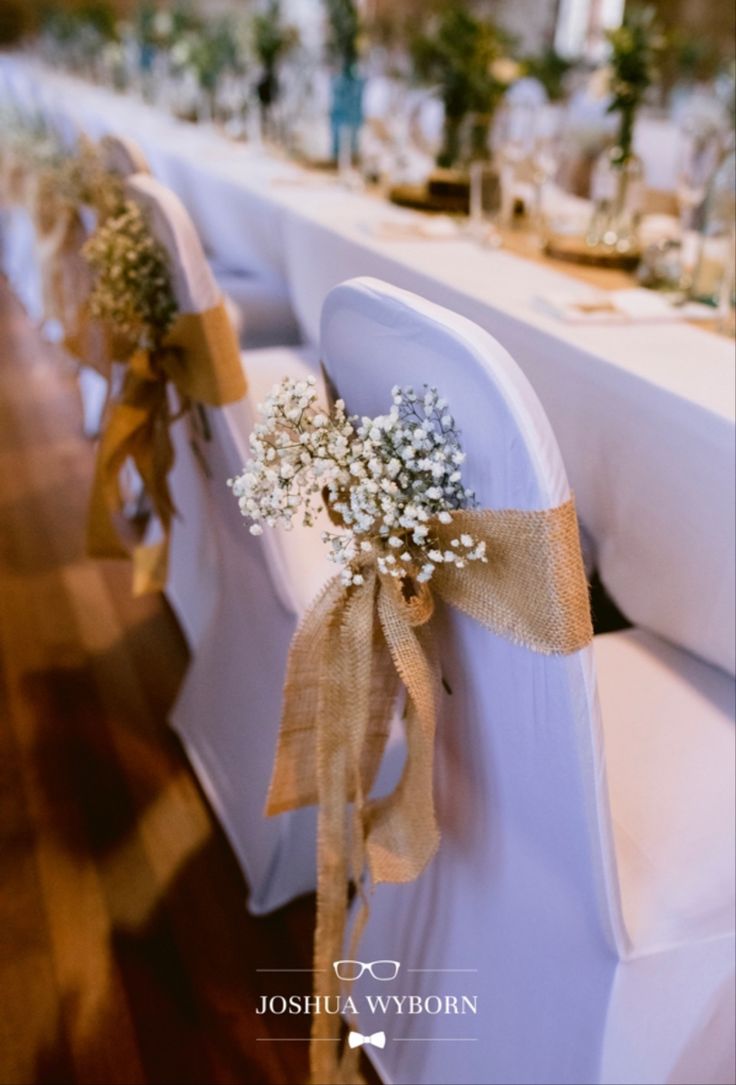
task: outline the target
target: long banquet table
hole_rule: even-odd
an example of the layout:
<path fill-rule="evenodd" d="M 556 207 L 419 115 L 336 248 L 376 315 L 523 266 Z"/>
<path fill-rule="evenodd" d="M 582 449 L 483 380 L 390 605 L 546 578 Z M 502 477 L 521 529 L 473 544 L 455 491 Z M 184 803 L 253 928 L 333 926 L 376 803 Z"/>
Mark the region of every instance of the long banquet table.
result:
<path fill-rule="evenodd" d="M 615 325 L 566 323 L 539 304 L 540 297 L 569 291 L 573 281 L 562 265 L 530 260 L 505 250 L 490 251 L 456 232 L 441 238 L 408 238 L 391 228 L 399 213 L 376 196 L 343 188 L 334 177 L 307 170 L 267 149 L 231 142 L 213 128 L 182 123 L 146 104 L 49 69 L 29 57 L 7 56 L 0 59 L 0 83 L 59 123 L 97 137 L 111 130 L 137 139 L 156 174 L 177 192 L 192 214 L 208 252 L 222 266 L 232 270 L 269 272 L 286 280 L 305 341 L 318 345 L 321 305 L 332 286 L 356 275 L 372 275 L 425 296 L 476 321 L 500 341 L 523 369 L 544 405 L 557 435 L 598 569 L 611 595 L 631 620 L 663 635 L 677 627 L 681 641 L 709 660 L 733 672 L 735 655 L 730 608 L 733 597 L 735 394 L 733 341 L 684 322 Z"/>

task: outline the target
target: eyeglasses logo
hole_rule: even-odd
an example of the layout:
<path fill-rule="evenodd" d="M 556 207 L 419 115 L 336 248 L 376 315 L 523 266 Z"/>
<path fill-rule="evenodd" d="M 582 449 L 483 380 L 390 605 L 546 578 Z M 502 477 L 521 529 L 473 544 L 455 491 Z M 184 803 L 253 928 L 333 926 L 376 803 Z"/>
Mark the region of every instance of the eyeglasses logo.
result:
<path fill-rule="evenodd" d="M 377 981 L 390 981 L 396 979 L 400 968 L 400 962 L 391 960 L 382 960 L 370 962 L 364 962 L 353 960 L 341 960 L 333 962 L 333 967 L 337 976 L 341 981 L 352 982 L 358 980 L 366 971 Z"/>

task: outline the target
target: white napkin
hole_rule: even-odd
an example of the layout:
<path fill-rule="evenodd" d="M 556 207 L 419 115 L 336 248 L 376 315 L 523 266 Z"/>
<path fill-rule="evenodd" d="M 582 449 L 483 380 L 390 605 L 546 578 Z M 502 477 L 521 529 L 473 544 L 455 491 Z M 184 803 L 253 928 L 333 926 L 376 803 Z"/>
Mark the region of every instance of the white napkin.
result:
<path fill-rule="evenodd" d="M 558 293 L 538 295 L 535 299 L 539 306 L 566 322 L 588 324 L 670 322 L 674 321 L 713 320 L 716 314 L 712 308 L 696 302 L 688 302 L 682 305 L 674 304 L 668 296 L 641 288 L 606 291 L 583 288 Z"/>
<path fill-rule="evenodd" d="M 375 237 L 386 240 L 455 240 L 458 236 L 458 225 L 453 219 L 445 215 L 431 215 L 423 216 L 418 214 L 404 217 L 392 217 L 364 224 L 364 229 Z"/>

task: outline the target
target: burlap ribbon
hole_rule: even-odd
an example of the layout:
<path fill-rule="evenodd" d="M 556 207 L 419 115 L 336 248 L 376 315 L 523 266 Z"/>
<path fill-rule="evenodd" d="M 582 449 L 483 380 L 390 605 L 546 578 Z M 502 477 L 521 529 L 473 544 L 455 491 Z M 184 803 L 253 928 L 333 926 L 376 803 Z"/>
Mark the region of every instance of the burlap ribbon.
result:
<path fill-rule="evenodd" d="M 449 525 L 434 522 L 430 529 L 444 551 L 461 532 L 486 542 L 488 563 L 470 562 L 462 570 L 442 565 L 435 572 L 430 586 L 398 582 L 379 573 L 371 559 L 363 567 L 364 584 L 345 588 L 338 577 L 330 581 L 305 616 L 293 640 L 288 661 L 280 735 L 267 806 L 271 815 L 318 802 L 318 896 L 314 954 L 315 994 L 335 996 L 341 989 L 332 964 L 343 956 L 350 878 L 359 886 L 366 862 L 373 882 L 409 882 L 417 878 L 437 849 L 439 837 L 433 802 L 433 758 L 436 714 L 441 692 L 441 676 L 432 633 L 433 595 L 468 615 L 498 635 L 542 653 L 571 653 L 590 643 L 592 632 L 587 588 L 573 500 L 557 508 L 543 511 L 458 510 Z M 346 1047 L 341 1058 L 333 1042 L 334 1024 L 327 1014 L 313 1016 L 311 1066 L 313 1085 L 360 1081 L 356 1052 Z M 407 752 L 403 776 L 392 794 L 377 801 L 368 799 L 385 747 L 399 683 L 406 688 L 405 732 Z M 355 946 L 366 917 L 364 908 L 352 937 Z"/>
<path fill-rule="evenodd" d="M 192 401 L 214 406 L 236 401 L 247 392 L 238 344 L 223 302 L 205 312 L 179 314 L 172 328 L 156 349 L 135 351 L 129 361 L 121 393 L 110 408 L 99 445 L 87 529 L 88 552 L 94 557 L 127 557 L 132 550 L 120 534 L 115 521 L 123 506 L 119 477 L 121 469 L 129 458 L 135 463 L 162 529 L 162 538 L 155 543 L 135 546 L 132 553 L 134 565 L 133 588 L 135 595 L 163 589 L 167 580 L 169 536 L 175 510 L 167 480 L 175 458 L 169 427 Z M 180 404 L 174 413 L 169 396 L 169 382 L 175 388 Z"/>

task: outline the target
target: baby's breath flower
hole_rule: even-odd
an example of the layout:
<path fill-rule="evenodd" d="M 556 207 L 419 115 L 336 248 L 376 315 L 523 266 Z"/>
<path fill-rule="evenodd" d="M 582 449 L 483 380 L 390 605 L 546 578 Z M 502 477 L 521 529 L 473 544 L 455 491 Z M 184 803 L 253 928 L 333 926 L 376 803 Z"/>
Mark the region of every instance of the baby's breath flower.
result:
<path fill-rule="evenodd" d="M 153 236 L 142 209 L 133 201 L 126 201 L 119 213 L 101 222 L 83 248 L 83 253 L 95 272 L 95 280 L 90 299 L 90 305 L 93 315 L 110 324 L 115 330 L 139 346 L 150 347 L 158 343 L 172 324 L 177 312 L 165 249 Z"/>
<path fill-rule="evenodd" d="M 340 399 L 328 413 L 318 402 L 314 379 L 297 381 L 287 378 L 274 388 L 259 409 L 262 419 L 249 438 L 252 457 L 240 476 L 229 481 L 244 516 L 271 526 L 291 527 L 300 508 L 304 525 L 313 526 L 321 503 L 325 503 L 337 529 L 321 532 L 331 560 L 341 567 L 341 583 L 347 587 L 364 584 L 363 566 L 373 554 L 380 575 L 397 579 L 412 577 L 427 583 L 440 563 L 463 568 L 470 561 L 485 561 L 485 545 L 465 532 L 443 551 L 431 524 L 452 522 L 452 511 L 474 504 L 473 492 L 463 486 L 458 464 L 464 460 L 455 423 L 435 389 L 427 387 L 421 397 L 410 387 L 393 387 L 390 413 L 376 417 L 348 418 Z"/>

